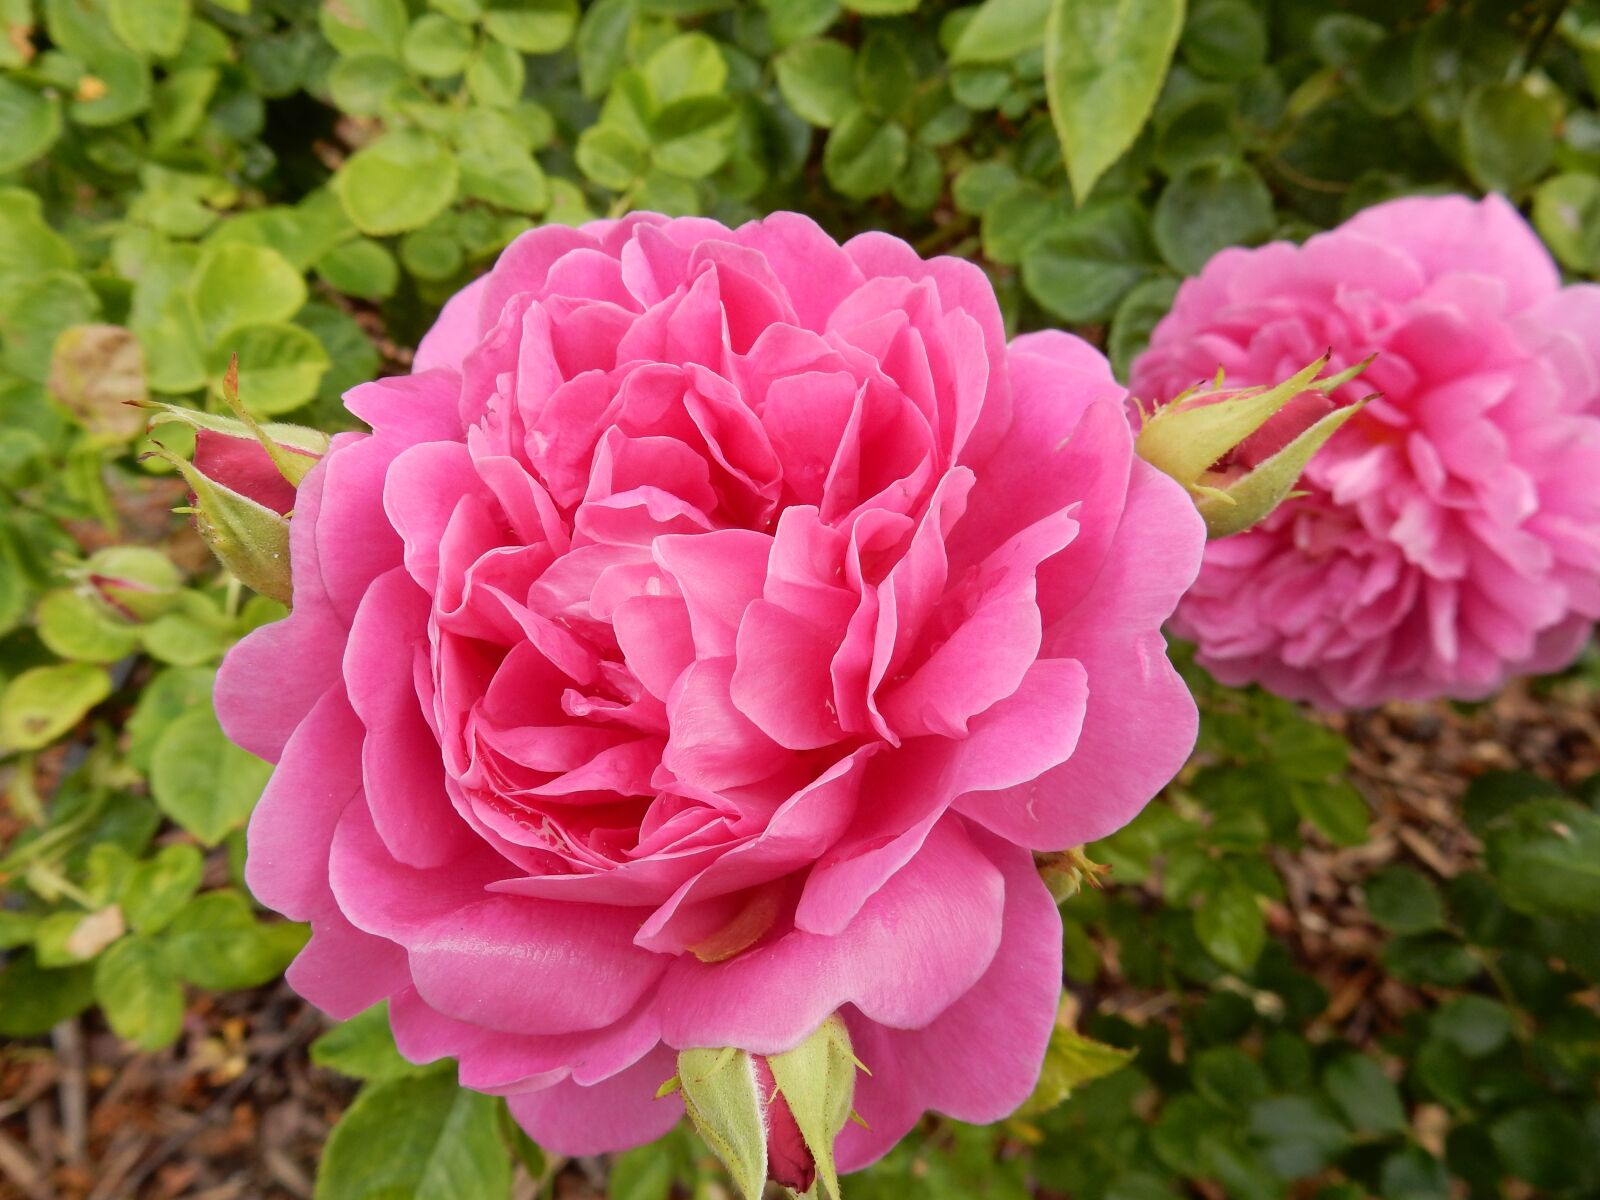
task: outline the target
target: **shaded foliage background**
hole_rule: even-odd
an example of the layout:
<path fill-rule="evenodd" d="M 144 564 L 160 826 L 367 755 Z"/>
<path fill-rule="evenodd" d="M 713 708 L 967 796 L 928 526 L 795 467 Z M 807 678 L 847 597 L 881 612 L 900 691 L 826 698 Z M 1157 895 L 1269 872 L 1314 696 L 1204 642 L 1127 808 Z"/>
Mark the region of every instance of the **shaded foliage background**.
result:
<path fill-rule="evenodd" d="M 963 7 L 915 0 L 325 0 L 0 0 L 0 712 L 0 1035 L 0 1194 L 420 1197 L 718 1194 L 714 1165 L 683 1135 L 602 1165 L 548 1162 L 506 1123 L 501 1105 L 397 1059 L 377 1012 L 313 1038 L 322 1027 L 273 985 L 305 934 L 257 910 L 241 885 L 242 828 L 268 769 L 221 738 L 208 698 L 215 665 L 230 642 L 282 610 L 221 578 L 174 507 L 184 489 L 144 452 L 143 418 L 121 402 L 146 395 L 214 408 L 228 355 L 240 354 L 242 398 L 256 413 L 335 429 L 344 388 L 401 369 L 441 303 L 523 228 L 647 208 L 741 221 L 781 207 L 810 213 L 840 237 L 877 227 L 988 269 L 1013 331 L 1066 325 L 1101 343 L 1122 371 L 1186 275 L 1223 246 L 1305 236 L 1389 195 L 1421 190 L 1504 191 L 1520 204 L 1573 278 L 1600 271 L 1600 3 L 1427 0 L 993 0 Z M 1190 674 L 1206 714 L 1191 767 L 1132 827 L 1089 852 L 1113 871 L 1064 904 L 1070 1004 L 1032 1111 L 992 1130 L 934 1123 L 849 1187 L 859 1197 L 1600 1196 L 1600 812 L 1597 669 L 1588 664 L 1477 709 L 1411 705 L 1336 721 Z M 139 571 L 155 598 L 130 615 L 96 601 L 97 578 Z M 354 1093 L 329 1072 L 364 1080 L 311 1180 L 324 1130 Z M 166 566 L 105 556 L 126 545 L 157 546 Z M 1128 1053 L 1093 1051 L 1074 1028 Z"/>

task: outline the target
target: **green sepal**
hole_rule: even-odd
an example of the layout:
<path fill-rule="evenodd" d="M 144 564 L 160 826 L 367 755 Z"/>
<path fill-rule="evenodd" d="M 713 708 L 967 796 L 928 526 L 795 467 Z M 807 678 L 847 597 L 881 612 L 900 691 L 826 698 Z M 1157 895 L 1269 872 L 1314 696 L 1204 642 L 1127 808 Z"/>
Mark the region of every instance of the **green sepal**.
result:
<path fill-rule="evenodd" d="M 1340 408 L 1324 416 L 1276 453 L 1263 461 L 1246 474 L 1223 487 L 1208 489 L 1206 494 L 1196 497 L 1196 508 L 1204 519 L 1209 537 L 1216 538 L 1242 532 L 1261 520 L 1287 498 L 1308 462 L 1333 434 L 1367 404 L 1365 400 Z"/>
<path fill-rule="evenodd" d="M 834 1154 L 835 1139 L 851 1117 L 855 1079 L 859 1064 L 853 1054 L 848 1031 L 842 1019 L 836 1014 L 829 1016 L 815 1032 L 792 1049 L 766 1058 L 775 1084 L 785 1099 L 816 1164 L 819 1195 L 827 1200 L 839 1200 L 841 1194 Z"/>
<path fill-rule="evenodd" d="M 678 1075 L 686 1111 L 694 1129 L 724 1164 L 733 1182 L 747 1200 L 761 1200 L 767 1177 L 767 1159 L 765 1117 L 753 1062 L 749 1053 L 730 1047 L 718 1049 L 690 1049 L 679 1052 Z"/>
<path fill-rule="evenodd" d="M 219 561 L 244 584 L 263 595 L 288 605 L 292 601 L 288 520 L 277 512 L 209 479 L 187 461 L 157 444 L 152 452 L 180 472 L 195 497 L 193 511 L 197 529 Z"/>

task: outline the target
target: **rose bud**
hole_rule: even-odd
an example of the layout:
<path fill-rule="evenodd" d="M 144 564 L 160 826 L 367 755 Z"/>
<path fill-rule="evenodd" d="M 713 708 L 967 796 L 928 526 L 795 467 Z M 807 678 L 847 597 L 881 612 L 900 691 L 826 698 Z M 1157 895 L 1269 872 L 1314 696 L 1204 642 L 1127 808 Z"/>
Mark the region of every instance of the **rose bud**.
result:
<path fill-rule="evenodd" d="M 798 1193 L 807 1193 L 821 1179 L 820 1195 L 837 1199 L 841 1195 L 834 1158 L 834 1140 L 851 1118 L 855 1073 L 864 1067 L 854 1057 L 845 1023 L 835 1014 L 792 1050 L 768 1056 L 748 1053 L 733 1047 L 685 1050 L 679 1054 L 679 1074 L 660 1089 L 662 1096 L 681 1089 L 686 1111 L 695 1129 L 722 1160 L 747 1200 L 759 1200 L 768 1179 Z"/>
<path fill-rule="evenodd" d="M 188 425 L 196 432 L 193 461 L 185 461 L 158 444 L 153 453 L 176 468 L 190 486 L 190 512 L 200 533 L 221 563 L 250 588 L 287 604 L 291 597 L 287 522 L 299 483 L 329 447 L 328 435 L 302 426 L 257 423 L 238 401 L 236 361 L 225 376 L 223 394 L 235 414 L 234 420 L 169 404 L 149 405 L 159 410 L 151 422 L 152 429 L 175 422 Z"/>
<path fill-rule="evenodd" d="M 1312 456 L 1366 401 L 1336 408 L 1326 395 L 1350 381 L 1367 366 L 1370 359 L 1331 377 L 1317 378 L 1328 362 L 1326 355 L 1275 386 L 1222 390 L 1220 373 L 1212 389 L 1193 388 L 1165 404 L 1145 420 L 1135 446 L 1137 454 L 1190 490 L 1211 539 L 1238 533 L 1260 522 L 1287 497 Z"/>
<path fill-rule="evenodd" d="M 162 616 L 172 608 L 182 590 L 183 578 L 178 568 L 164 555 L 153 549 L 134 546 L 118 546 L 103 549 L 93 554 L 75 574 L 85 592 L 113 617 L 132 623 L 146 622 Z"/>

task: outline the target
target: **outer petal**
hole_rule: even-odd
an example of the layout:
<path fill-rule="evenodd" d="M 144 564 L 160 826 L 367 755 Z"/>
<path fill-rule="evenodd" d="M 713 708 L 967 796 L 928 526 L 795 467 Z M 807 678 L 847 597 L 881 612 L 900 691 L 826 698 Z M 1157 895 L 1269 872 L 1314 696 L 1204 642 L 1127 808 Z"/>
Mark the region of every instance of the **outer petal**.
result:
<path fill-rule="evenodd" d="M 663 1045 L 629 1069 L 588 1088 L 569 1081 L 536 1092 L 514 1096 L 508 1101 L 513 1117 L 543 1149 L 566 1155 L 590 1155 L 626 1149 L 655 1140 L 670 1130 L 683 1114 L 682 1100 L 676 1095 L 655 1099 L 657 1088 L 676 1072 L 676 1055 Z"/>
<path fill-rule="evenodd" d="M 994 837 L 974 833 L 974 841 L 1004 874 L 1006 894 L 1002 942 L 991 965 L 977 984 L 925 1027 L 908 1030 L 887 1028 L 854 1011 L 846 1013 L 855 1052 L 872 1074 L 858 1076 L 855 1105 L 869 1128 L 847 1124 L 836 1146 L 840 1168 L 855 1171 L 880 1157 L 914 1125 L 924 1110 L 935 1110 L 964 1121 L 989 1123 L 1010 1114 L 1027 1098 L 1036 1083 L 1056 1015 L 1061 989 L 1061 921 L 1054 901 L 1036 873 L 1031 855 Z"/>
<path fill-rule="evenodd" d="M 762 1054 L 790 1049 L 841 1006 L 851 1002 L 872 1019 L 896 1027 L 922 1027 L 982 976 L 999 945 L 1004 894 L 1003 877 L 954 820 L 934 828 L 920 854 L 876 894 L 843 932 L 833 938 L 796 931 L 724 963 L 709 964 L 678 957 L 662 980 L 658 1002 L 664 1040 L 676 1047 L 736 1045 Z"/>

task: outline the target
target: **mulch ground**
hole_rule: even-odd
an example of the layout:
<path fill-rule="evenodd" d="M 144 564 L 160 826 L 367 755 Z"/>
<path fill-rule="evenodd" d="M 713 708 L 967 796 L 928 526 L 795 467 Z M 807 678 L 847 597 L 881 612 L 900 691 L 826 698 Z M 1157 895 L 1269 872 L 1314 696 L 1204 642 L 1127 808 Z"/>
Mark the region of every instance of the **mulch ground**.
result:
<path fill-rule="evenodd" d="M 173 1049 L 155 1055 L 132 1052 L 93 1015 L 64 1025 L 50 1038 L 0 1047 L 0 1198 L 10 1200 L 303 1200 L 312 1196 L 317 1158 L 329 1130 L 354 1093 L 354 1083 L 310 1065 L 306 1047 L 326 1024 L 281 984 L 252 992 L 194 998 L 183 1035 Z M 1377 962 L 1381 939 L 1368 921 L 1360 896 L 1361 881 L 1386 862 L 1406 861 L 1446 878 L 1471 859 L 1479 847 L 1459 820 L 1459 799 L 1469 779 L 1488 770 L 1526 769 L 1568 786 L 1600 771 L 1600 694 L 1576 683 L 1541 694 L 1516 686 L 1489 704 L 1467 711 L 1446 704 L 1393 706 L 1373 713 L 1329 719 L 1351 739 L 1354 779 L 1375 810 L 1374 836 L 1360 847 L 1338 850 L 1315 844 L 1278 860 L 1288 886 L 1288 903 L 1268 915 L 1272 925 L 1329 989 L 1328 1033 L 1358 1041 L 1376 1037 L 1425 998 L 1384 978 Z M 562 1168 L 545 1192 L 569 1200 L 600 1197 L 604 1165 L 581 1161 Z M 525 1176 L 518 1181 L 517 1200 L 532 1200 L 540 1185 Z M 1128 995 L 1114 1006 L 1134 1012 L 1152 998 Z"/>

